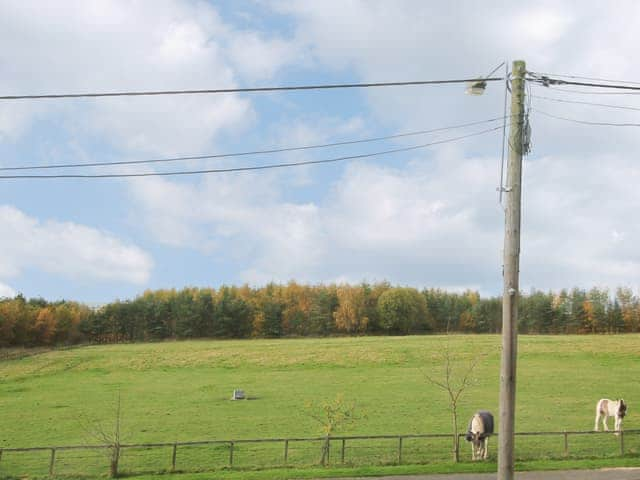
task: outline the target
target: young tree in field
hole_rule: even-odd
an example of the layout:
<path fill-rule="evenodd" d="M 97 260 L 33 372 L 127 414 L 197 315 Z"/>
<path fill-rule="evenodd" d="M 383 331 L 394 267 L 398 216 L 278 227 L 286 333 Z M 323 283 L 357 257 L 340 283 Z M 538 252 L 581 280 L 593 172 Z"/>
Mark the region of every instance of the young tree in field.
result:
<path fill-rule="evenodd" d="M 327 464 L 329 457 L 330 440 L 332 435 L 338 430 L 358 420 L 355 412 L 356 408 L 355 403 L 345 401 L 342 394 L 338 394 L 333 401 L 325 401 L 319 404 L 311 402 L 307 404 L 310 416 L 321 425 L 322 432 L 325 438 L 322 447 L 320 463 L 323 466 Z"/>
<path fill-rule="evenodd" d="M 450 348 L 448 334 L 445 344 L 439 356 L 442 363 L 443 370 L 441 374 L 437 374 L 425 373 L 425 377 L 428 382 L 444 391 L 447 396 L 449 410 L 451 415 L 452 427 L 452 434 L 453 458 L 455 462 L 459 462 L 458 413 L 458 406 L 462 394 L 476 383 L 472 375 L 474 370 L 483 357 L 473 352 L 473 357 L 458 370 L 454 370 L 453 364 L 457 359 L 454 353 L 452 353 Z"/>
<path fill-rule="evenodd" d="M 84 429 L 88 434 L 94 437 L 103 444 L 108 446 L 108 450 L 110 477 L 114 478 L 118 477 L 118 468 L 120 457 L 120 451 L 122 443 L 121 434 L 121 400 L 120 393 L 118 393 L 113 430 L 104 428 L 102 424 L 97 422 L 85 422 Z"/>

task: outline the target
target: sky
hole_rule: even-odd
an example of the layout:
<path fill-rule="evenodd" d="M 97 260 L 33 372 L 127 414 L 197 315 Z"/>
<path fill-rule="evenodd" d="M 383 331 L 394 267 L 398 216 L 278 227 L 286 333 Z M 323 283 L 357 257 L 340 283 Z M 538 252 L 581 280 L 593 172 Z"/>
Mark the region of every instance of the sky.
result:
<path fill-rule="evenodd" d="M 187 176 L 108 179 L 0 180 L 0 297 L 16 295 L 99 303 L 134 297 L 147 289 L 297 282 L 311 283 L 388 281 L 395 284 L 500 295 L 504 216 L 497 199 L 503 134 L 499 129 L 485 134 L 402 153 L 297 168 Z M 636 2 L 542 1 L 533 2 L 471 1 L 444 2 L 355 0 L 313 1 L 70 0 L 54 2 L 0 0 L 0 95 L 147 90 L 232 88 L 277 85 L 453 79 L 484 76 L 504 61 L 525 60 L 529 71 L 640 81 L 640 68 L 632 62 L 639 39 L 640 5 Z M 321 144 L 400 134 L 493 119 L 503 116 L 505 85 L 494 81 L 482 96 L 464 95 L 465 85 L 395 87 L 274 93 L 0 101 L 0 167 L 139 160 Z M 530 86 L 532 149 L 524 162 L 521 267 L 521 289 L 638 287 L 640 226 L 635 219 L 640 206 L 637 127 L 591 126 L 549 118 L 541 112 L 582 120 L 616 123 L 638 123 L 638 111 L 548 101 L 542 97 L 640 107 L 634 95 L 588 95 Z M 85 173 L 123 173 L 220 168 L 338 158 L 440 141 L 501 126 L 495 121 L 459 129 L 347 146 L 255 156 L 220 158 L 166 164 L 84 168 Z"/>

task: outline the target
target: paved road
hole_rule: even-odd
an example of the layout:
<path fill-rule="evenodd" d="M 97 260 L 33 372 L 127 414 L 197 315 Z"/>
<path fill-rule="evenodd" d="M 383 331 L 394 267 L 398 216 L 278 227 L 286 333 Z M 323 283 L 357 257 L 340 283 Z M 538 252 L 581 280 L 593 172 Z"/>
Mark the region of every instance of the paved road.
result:
<path fill-rule="evenodd" d="M 522 472 L 516 473 L 516 480 L 640 480 L 640 468 L 609 468 L 611 469 L 587 470 L 573 470 L 541 472 Z M 343 478 L 338 480 L 446 480 L 496 480 L 496 473 L 482 474 L 454 474 L 420 475 L 387 476 L 377 477 L 359 477 Z"/>

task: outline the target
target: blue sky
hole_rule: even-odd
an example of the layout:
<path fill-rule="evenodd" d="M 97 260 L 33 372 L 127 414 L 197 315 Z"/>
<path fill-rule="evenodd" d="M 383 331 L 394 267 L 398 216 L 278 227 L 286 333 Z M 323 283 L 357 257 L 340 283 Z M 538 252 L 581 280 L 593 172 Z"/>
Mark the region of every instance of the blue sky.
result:
<path fill-rule="evenodd" d="M 73 299 L 97 303 L 134 296 L 146 289 L 270 282 L 350 282 L 388 280 L 395 284 L 500 293 L 503 214 L 496 201 L 501 143 L 500 131 L 465 140 L 411 152 L 337 164 L 266 172 L 140 179 L 31 181 L 0 181 L 0 294 Z M 4 94 L 247 87 L 264 85 L 461 78 L 485 74 L 504 60 L 525 59 L 529 70 L 639 80 L 640 73 L 631 63 L 640 11 L 635 2 L 620 2 L 614 12 L 598 2 L 530 2 L 525 5 L 488 2 L 356 1 L 112 1 L 16 2 L 0 0 L 0 91 Z M 0 103 L 0 166 L 145 159 L 341 141 L 441 127 L 502 116 L 503 85 L 495 83 L 480 97 L 465 96 L 463 85 L 269 94 L 30 101 Z M 588 96 L 532 88 L 533 150 L 525 165 L 521 283 L 524 288 L 637 286 L 639 229 L 634 223 L 639 201 L 636 186 L 640 173 L 633 156 L 639 145 L 633 129 L 589 127 L 548 119 L 535 110 L 590 120 L 633 122 L 637 113 L 544 101 L 540 96 L 640 106 L 632 96 Z M 264 156 L 192 161 L 177 165 L 110 168 L 118 172 L 203 168 L 329 158 L 436 141 L 484 129 L 486 125 L 451 132 L 355 146 Z"/>

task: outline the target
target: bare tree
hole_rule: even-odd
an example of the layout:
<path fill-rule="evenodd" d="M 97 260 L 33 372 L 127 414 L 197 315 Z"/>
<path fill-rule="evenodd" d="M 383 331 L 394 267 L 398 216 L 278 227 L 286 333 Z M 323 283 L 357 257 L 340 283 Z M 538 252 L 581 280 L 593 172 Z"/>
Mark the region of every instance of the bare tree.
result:
<path fill-rule="evenodd" d="M 451 351 L 449 341 L 449 335 L 447 332 L 447 338 L 445 346 L 442 351 L 441 356 L 444 368 L 443 374 L 441 379 L 429 374 L 425 372 L 425 377 L 427 381 L 445 391 L 448 397 L 448 404 L 451 415 L 453 440 L 453 458 L 454 462 L 459 462 L 458 411 L 458 406 L 461 396 L 468 388 L 473 386 L 477 382 L 472 377 L 473 372 L 484 356 L 475 356 L 462 369 L 462 371 L 454 371 L 452 364 L 455 359 L 454 355 Z"/>
<path fill-rule="evenodd" d="M 309 416 L 321 424 L 321 428 L 325 438 L 323 442 L 320 462 L 323 466 L 327 464 L 329 457 L 330 439 L 333 434 L 339 429 L 360 419 L 356 414 L 356 407 L 355 403 L 346 402 L 342 394 L 338 394 L 333 401 L 325 401 L 319 404 L 310 402 L 306 405 L 309 410 Z"/>
<path fill-rule="evenodd" d="M 93 437 L 104 444 L 108 446 L 108 452 L 110 471 L 110 477 L 115 479 L 118 475 L 118 466 L 120 457 L 121 439 L 121 400 L 120 391 L 118 394 L 116 408 L 114 429 L 111 431 L 105 428 L 101 423 L 93 421 L 85 421 L 83 427 L 86 432 Z"/>

